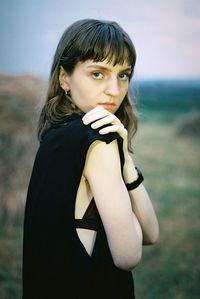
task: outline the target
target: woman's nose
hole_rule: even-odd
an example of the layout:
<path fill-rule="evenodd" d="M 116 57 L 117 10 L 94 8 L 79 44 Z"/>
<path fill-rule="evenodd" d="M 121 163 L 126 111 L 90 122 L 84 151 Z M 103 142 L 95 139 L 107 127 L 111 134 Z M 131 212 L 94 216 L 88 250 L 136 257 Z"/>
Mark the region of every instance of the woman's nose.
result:
<path fill-rule="evenodd" d="M 120 90 L 119 89 L 119 83 L 117 79 L 118 78 L 112 77 L 107 81 L 107 83 L 105 89 L 105 93 L 109 95 L 115 96 L 119 95 Z"/>

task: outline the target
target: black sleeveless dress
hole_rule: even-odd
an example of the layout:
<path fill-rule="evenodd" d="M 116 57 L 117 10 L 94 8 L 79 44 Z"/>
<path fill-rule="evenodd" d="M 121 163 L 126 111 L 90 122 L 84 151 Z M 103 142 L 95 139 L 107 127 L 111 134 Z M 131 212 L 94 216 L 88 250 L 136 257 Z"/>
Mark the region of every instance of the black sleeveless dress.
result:
<path fill-rule="evenodd" d="M 23 258 L 23 299 L 123 299 L 134 299 L 134 285 L 131 271 L 123 271 L 115 266 L 110 252 L 105 231 L 93 198 L 82 219 L 74 219 L 76 196 L 83 170 L 88 149 L 95 140 L 101 140 L 107 143 L 117 139 L 122 167 L 123 162 L 122 140 L 117 133 L 111 133 L 104 136 L 99 134 L 97 130 L 83 124 L 82 115 L 72 114 L 61 124 L 48 130 L 44 136 L 37 153 L 35 160 L 29 185 L 25 210 L 24 225 Z M 97 236 L 91 256 L 87 253 L 76 232 L 77 227 L 97 230 Z"/>

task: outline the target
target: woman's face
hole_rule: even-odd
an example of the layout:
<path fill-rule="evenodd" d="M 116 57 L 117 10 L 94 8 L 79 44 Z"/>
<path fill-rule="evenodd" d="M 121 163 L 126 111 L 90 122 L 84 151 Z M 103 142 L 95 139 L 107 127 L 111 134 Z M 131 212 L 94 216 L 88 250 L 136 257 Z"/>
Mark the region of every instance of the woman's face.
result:
<path fill-rule="evenodd" d="M 88 61 L 78 63 L 75 68 L 71 76 L 65 73 L 64 77 L 65 85 L 63 83 L 62 86 L 66 86 L 66 88 L 70 90 L 72 100 L 77 107 L 82 111 L 86 113 L 98 105 L 102 106 L 111 112 L 115 113 L 121 104 L 128 91 L 129 83 L 129 79 L 131 72 L 131 67 L 125 61 L 122 65 L 117 63 L 114 67 L 112 63 L 107 63 L 106 61 L 100 62 L 95 62 L 92 60 L 86 60 Z"/>

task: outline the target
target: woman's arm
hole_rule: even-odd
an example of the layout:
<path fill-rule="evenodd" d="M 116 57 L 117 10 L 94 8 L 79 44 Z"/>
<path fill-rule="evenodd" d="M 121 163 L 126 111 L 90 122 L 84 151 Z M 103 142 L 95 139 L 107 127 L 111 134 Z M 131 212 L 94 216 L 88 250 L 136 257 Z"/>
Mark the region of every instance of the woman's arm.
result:
<path fill-rule="evenodd" d="M 115 140 L 109 144 L 101 141 L 95 141 L 90 147 L 87 156 L 84 170 L 84 174 L 90 185 L 96 204 L 104 226 L 106 233 L 109 246 L 115 265 L 120 268 L 126 270 L 130 270 L 134 268 L 141 258 L 142 244 L 142 232 L 138 221 L 132 210 L 129 194 L 128 193 L 121 174 L 120 161 L 117 141 Z"/>
<path fill-rule="evenodd" d="M 89 112 L 84 116 L 83 121 L 86 124 L 93 122 L 92 128 L 99 128 L 105 124 L 110 124 L 109 126 L 99 131 L 102 134 L 107 134 L 111 132 L 117 132 L 123 139 L 123 149 L 125 160 L 123 171 L 123 178 L 125 183 L 131 183 L 137 179 L 137 173 L 135 169 L 134 163 L 128 151 L 127 140 L 127 131 L 123 125 L 117 117 L 105 109 L 98 106 Z M 154 244 L 158 240 L 159 234 L 159 227 L 156 215 L 152 204 L 148 194 L 143 184 L 142 184 L 135 189 L 130 191 L 129 192 L 129 200 L 131 200 L 132 209 L 138 220 L 140 224 L 142 230 L 143 236 L 143 244 L 147 245 Z"/>
<path fill-rule="evenodd" d="M 143 184 L 141 184 L 136 188 L 129 191 L 130 198 L 131 200 L 132 208 L 141 226 L 142 231 L 143 235 L 143 244 L 148 245 L 155 244 L 159 237 L 159 227 L 157 219 L 152 203 L 146 190 Z M 132 158 L 127 154 L 125 156 L 125 162 L 123 170 L 123 175 L 125 183 L 130 183 L 136 180 L 138 175 L 134 165 Z"/>

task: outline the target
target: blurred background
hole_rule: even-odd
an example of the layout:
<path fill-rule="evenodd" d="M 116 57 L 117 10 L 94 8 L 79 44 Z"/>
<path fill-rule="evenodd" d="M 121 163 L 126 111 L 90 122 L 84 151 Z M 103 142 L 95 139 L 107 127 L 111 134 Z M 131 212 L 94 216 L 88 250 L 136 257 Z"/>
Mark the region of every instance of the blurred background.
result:
<path fill-rule="evenodd" d="M 200 216 L 200 150 L 200 58 L 200 0 L 128 0 L 124 1 L 114 0 L 75 0 L 71 2 L 64 0 L 2 0 L 0 4 L 0 32 L 1 36 L 0 57 L 0 214 L 0 299 L 21 299 L 21 270 L 22 258 L 23 216 L 27 189 L 33 163 L 38 146 L 36 135 L 36 125 L 39 111 L 44 99 L 51 64 L 57 44 L 65 28 L 79 18 L 95 18 L 116 20 L 129 34 L 135 45 L 137 53 L 137 61 L 135 73 L 130 90 L 139 112 L 139 129 L 134 141 L 134 160 L 145 176 L 145 183 L 157 212 L 160 226 L 160 239 L 157 245 L 144 248 L 142 261 L 133 272 L 137 299 L 200 299 L 200 266 L 199 262 L 200 242 L 199 222 Z"/>

